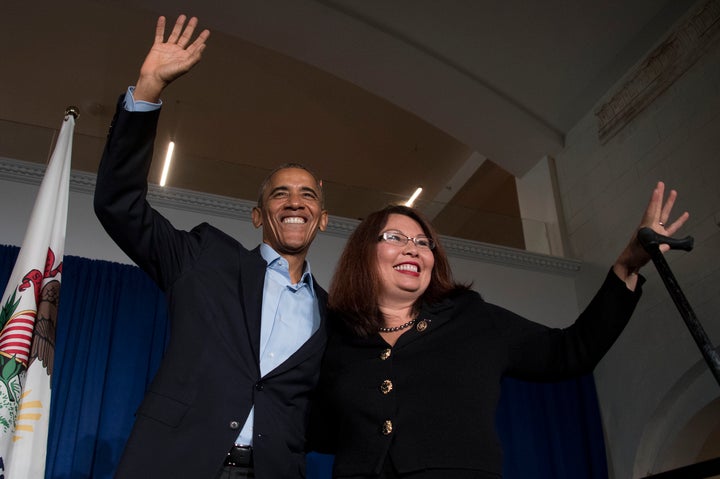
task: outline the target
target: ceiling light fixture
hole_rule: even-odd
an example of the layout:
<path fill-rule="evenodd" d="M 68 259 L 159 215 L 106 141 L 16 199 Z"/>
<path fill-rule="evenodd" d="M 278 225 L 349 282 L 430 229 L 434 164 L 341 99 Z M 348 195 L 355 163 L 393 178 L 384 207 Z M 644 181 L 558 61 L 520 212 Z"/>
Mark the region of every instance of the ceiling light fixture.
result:
<path fill-rule="evenodd" d="M 168 173 L 170 166 L 175 145 L 174 141 L 170 141 L 168 145 L 164 164 L 160 182 L 160 187 L 164 187 L 166 183 Z"/>
<path fill-rule="evenodd" d="M 405 204 L 405 206 L 410 207 L 412 207 L 415 201 L 423 190 L 422 187 L 418 187 L 411 197 L 410 198 Z"/>

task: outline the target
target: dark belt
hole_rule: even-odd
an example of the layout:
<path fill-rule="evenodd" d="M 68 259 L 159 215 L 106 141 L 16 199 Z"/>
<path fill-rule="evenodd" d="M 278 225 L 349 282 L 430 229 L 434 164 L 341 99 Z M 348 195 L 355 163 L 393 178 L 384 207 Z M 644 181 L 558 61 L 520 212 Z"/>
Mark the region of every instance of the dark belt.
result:
<path fill-rule="evenodd" d="M 235 445 L 229 450 L 223 466 L 234 467 L 253 467 L 252 446 L 243 446 Z"/>

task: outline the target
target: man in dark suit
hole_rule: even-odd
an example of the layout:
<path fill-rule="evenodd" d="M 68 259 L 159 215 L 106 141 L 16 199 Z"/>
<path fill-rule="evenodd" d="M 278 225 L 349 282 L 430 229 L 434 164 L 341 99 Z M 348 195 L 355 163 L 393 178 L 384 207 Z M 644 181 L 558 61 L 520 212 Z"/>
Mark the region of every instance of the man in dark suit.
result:
<path fill-rule="evenodd" d="M 304 448 L 309 397 L 317 382 L 326 337 L 324 325 L 326 293 L 315 284 L 305 257 L 317 231 L 326 229 L 327 213 L 323 207 L 321 186 L 313 174 L 300 165 L 286 165 L 274 171 L 263 184 L 257 206 L 252 213 L 253 224 L 263 229 L 263 244 L 252 251 L 205 222 L 188 232 L 177 230 L 146 202 L 147 181 L 163 89 L 198 63 L 210 32 L 204 30 L 193 40 L 197 19 L 180 16 L 166 41 L 164 17 L 159 18 L 154 43 L 143 64 L 138 81 L 121 100 L 111 128 L 98 174 L 94 210 L 107 232 L 126 254 L 154 279 L 167 296 L 172 333 L 161 366 L 136 414 L 136 421 L 117 471 L 117 477 L 186 477 L 190 478 L 253 477 L 272 479 L 304 477 Z"/>

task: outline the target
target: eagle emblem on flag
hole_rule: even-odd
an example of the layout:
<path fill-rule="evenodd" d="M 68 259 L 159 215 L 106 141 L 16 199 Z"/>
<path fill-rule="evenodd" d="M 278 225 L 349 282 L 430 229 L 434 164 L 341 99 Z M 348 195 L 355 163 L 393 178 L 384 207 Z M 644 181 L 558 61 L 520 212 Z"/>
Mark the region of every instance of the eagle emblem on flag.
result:
<path fill-rule="evenodd" d="M 45 271 L 33 270 L 24 275 L 20 284 L 0 310 L 0 383 L 6 390 L 6 401 L 18 402 L 22 391 L 22 375 L 35 360 L 39 360 L 49 377 L 52 373 L 55 348 L 55 334 L 59 301 L 60 283 L 55 277 L 62 272 L 62 260 L 54 269 L 55 255 L 49 248 Z M 23 294 L 34 294 L 37 311 L 30 309 L 18 309 Z M 7 418 L 0 414 L 0 427 L 6 431 L 13 423 L 14 418 Z M 4 409 L 5 404 L 0 404 L 0 409 Z"/>

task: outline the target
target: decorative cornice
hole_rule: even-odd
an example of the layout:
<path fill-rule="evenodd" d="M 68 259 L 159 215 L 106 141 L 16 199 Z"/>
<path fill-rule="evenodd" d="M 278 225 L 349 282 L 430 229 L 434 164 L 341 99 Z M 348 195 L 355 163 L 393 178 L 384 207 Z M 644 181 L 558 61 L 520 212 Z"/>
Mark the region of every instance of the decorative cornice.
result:
<path fill-rule="evenodd" d="M 448 255 L 486 262 L 491 262 L 516 267 L 521 267 L 537 271 L 544 271 L 572 275 L 579 271 L 582 262 L 523 251 L 479 242 L 444 236 L 442 241 Z M 150 184 L 148 191 L 148 200 L 154 205 L 230 218 L 250 222 L 254 202 L 176 188 L 163 188 Z M 39 185 L 44 177 L 45 165 L 4 158 L 0 158 L 0 179 L 16 182 Z M 322 233 L 347 239 L 360 221 L 334 216 L 330 216 L 327 229 Z M 96 175 L 72 170 L 70 177 L 70 191 L 93 195 Z"/>
<path fill-rule="evenodd" d="M 441 236 L 442 243 L 449 256 L 464 257 L 478 261 L 491 262 L 540 271 L 545 271 L 573 275 L 579 271 L 582 263 L 576 260 L 561 258 L 505 247 L 451 237 Z"/>
<path fill-rule="evenodd" d="M 720 31 L 720 0 L 709 0 L 698 8 L 696 12 L 672 32 L 665 41 L 652 51 L 642 63 L 629 74 L 629 78 L 610 99 L 595 112 L 599 122 L 599 137 L 603 144 L 620 131 L 684 73 L 705 53 L 707 46 L 717 38 Z"/>
<path fill-rule="evenodd" d="M 169 187 L 162 187 L 150 183 L 148 190 L 148 199 L 154 206 L 161 206 L 231 218 L 246 221 L 251 221 L 251 212 L 256 203 L 217 195 Z"/>

